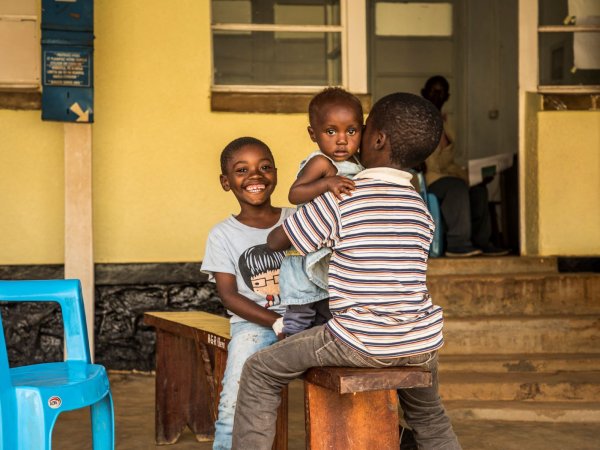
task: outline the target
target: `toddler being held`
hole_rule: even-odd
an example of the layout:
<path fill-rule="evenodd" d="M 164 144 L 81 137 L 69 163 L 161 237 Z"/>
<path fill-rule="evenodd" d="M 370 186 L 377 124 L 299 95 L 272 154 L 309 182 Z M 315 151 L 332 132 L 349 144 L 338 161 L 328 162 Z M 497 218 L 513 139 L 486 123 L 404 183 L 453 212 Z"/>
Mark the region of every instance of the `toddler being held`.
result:
<path fill-rule="evenodd" d="M 357 158 L 363 126 L 363 112 L 361 102 L 357 97 L 341 88 L 330 87 L 323 90 L 312 99 L 309 105 L 309 121 L 308 132 L 311 140 L 317 144 L 319 149 L 308 156 L 301 164 L 297 177 L 289 192 L 289 202 L 300 206 L 329 191 L 340 200 L 354 189 L 354 183 L 350 178 L 364 169 Z M 323 324 L 331 317 L 328 306 L 328 268 L 331 251 L 328 247 L 303 257 L 292 248 L 287 251 L 280 272 L 280 287 L 282 304 L 286 305 L 286 311 L 283 317 L 275 322 L 273 329 L 277 334 L 292 335 L 312 326 Z"/>

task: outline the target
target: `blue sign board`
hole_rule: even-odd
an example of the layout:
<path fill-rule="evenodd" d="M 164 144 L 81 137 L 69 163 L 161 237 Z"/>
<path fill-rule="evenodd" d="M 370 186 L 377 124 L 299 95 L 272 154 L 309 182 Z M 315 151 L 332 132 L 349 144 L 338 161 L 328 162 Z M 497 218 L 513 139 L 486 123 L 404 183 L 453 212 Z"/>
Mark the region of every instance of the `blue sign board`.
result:
<path fill-rule="evenodd" d="M 43 72 L 43 82 L 44 86 L 66 86 L 91 87 L 92 69 L 92 49 L 66 49 L 60 50 L 56 49 L 50 50 L 43 50 L 43 59 L 44 63 Z"/>
<path fill-rule="evenodd" d="M 42 120 L 89 123 L 93 121 L 93 0 L 42 0 Z"/>
<path fill-rule="evenodd" d="M 67 30 L 74 31 L 93 31 L 93 0 L 42 0 L 42 27 L 45 29 Z"/>

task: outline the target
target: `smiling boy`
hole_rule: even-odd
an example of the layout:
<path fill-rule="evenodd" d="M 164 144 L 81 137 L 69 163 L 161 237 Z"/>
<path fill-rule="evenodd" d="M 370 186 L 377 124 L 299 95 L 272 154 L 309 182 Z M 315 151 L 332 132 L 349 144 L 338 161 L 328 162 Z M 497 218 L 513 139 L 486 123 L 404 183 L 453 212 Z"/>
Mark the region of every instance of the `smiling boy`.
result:
<path fill-rule="evenodd" d="M 291 208 L 278 208 L 271 205 L 271 196 L 277 184 L 277 170 L 270 150 L 264 142 L 251 137 L 243 137 L 229 143 L 222 152 L 220 182 L 224 191 L 233 193 L 240 206 L 239 214 L 231 216 L 215 226 L 209 234 L 201 270 L 209 275 L 209 280 L 216 282 L 217 290 L 222 302 L 231 316 L 231 335 L 222 391 L 220 395 L 213 450 L 231 449 L 231 435 L 240 375 L 245 360 L 255 352 L 275 342 L 277 338 L 271 327 L 284 310 L 279 304 L 279 269 L 284 256 L 283 252 L 270 250 L 266 245 L 266 239 L 269 232 L 293 212 Z"/>

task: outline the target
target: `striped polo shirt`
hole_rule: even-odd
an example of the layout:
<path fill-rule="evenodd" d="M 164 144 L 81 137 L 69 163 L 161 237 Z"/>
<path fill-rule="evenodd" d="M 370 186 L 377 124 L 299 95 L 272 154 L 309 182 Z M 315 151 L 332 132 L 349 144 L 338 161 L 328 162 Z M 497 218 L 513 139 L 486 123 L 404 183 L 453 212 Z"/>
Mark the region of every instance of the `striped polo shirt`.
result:
<path fill-rule="evenodd" d="M 329 271 L 329 303 L 333 318 L 326 324 L 332 334 L 362 354 L 382 358 L 400 357 L 427 352 L 440 348 L 443 344 L 442 328 L 443 316 L 441 307 L 433 305 L 426 286 L 426 274 L 428 253 L 435 226 L 422 199 L 410 184 L 411 174 L 391 168 L 372 168 L 361 172 L 354 178 L 356 190 L 339 202 L 329 191 L 307 204 L 284 222 L 283 227 L 295 248 L 304 255 L 325 246 L 333 249 Z"/>

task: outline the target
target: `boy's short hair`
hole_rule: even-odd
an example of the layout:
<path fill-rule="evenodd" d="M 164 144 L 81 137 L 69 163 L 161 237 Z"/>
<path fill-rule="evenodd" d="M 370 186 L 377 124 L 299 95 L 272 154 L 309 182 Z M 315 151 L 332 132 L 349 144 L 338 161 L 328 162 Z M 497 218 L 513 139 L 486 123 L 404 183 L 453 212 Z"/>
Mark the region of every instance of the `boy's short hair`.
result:
<path fill-rule="evenodd" d="M 311 126 L 314 126 L 319 112 L 327 103 L 336 103 L 347 104 L 354 108 L 360 123 L 363 123 L 363 110 L 361 102 L 356 96 L 340 87 L 327 87 L 313 97 L 310 102 L 308 108 L 309 122 Z"/>
<path fill-rule="evenodd" d="M 436 149 L 440 141 L 443 128 L 443 121 L 440 113 L 430 101 L 416 95 L 408 93 L 395 93 L 386 96 L 379 100 L 372 108 L 369 116 L 375 128 L 385 133 L 390 141 L 391 149 L 391 161 L 403 168 L 409 168 L 419 165 Z"/>
<path fill-rule="evenodd" d="M 268 146 L 262 141 L 256 138 L 252 137 L 240 137 L 228 143 L 222 151 L 220 157 L 221 173 L 226 175 L 227 171 L 227 165 L 233 154 L 240 149 L 245 146 L 249 145 L 253 145 L 261 147 L 268 151 L 272 158 L 273 158 L 272 152 Z"/>

